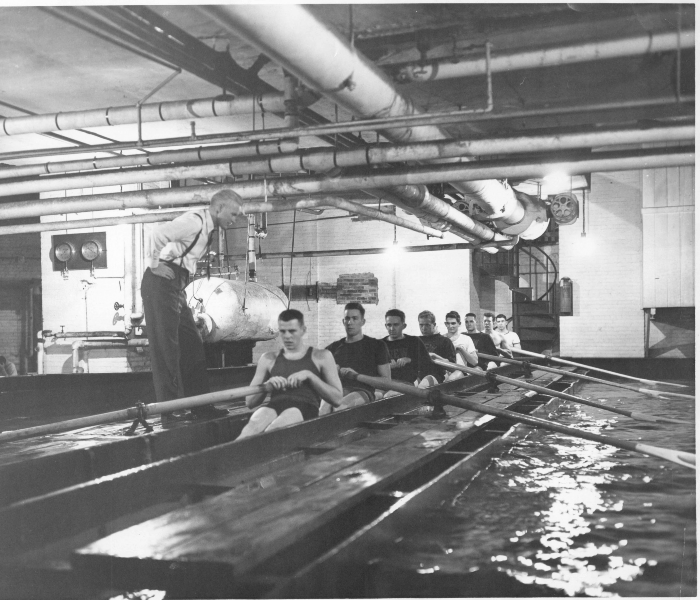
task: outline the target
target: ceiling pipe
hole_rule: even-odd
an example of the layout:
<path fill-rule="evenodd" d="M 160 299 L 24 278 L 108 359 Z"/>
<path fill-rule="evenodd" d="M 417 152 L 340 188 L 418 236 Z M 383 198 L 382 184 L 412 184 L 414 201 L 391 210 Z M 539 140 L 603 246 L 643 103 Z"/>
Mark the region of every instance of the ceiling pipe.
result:
<path fill-rule="evenodd" d="M 283 93 L 265 93 L 253 96 L 241 96 L 224 99 L 210 98 L 143 104 L 140 108 L 140 122 L 154 122 L 246 114 L 261 110 L 268 112 L 285 112 L 285 98 Z M 131 106 L 113 107 L 18 117 L 0 118 L 0 136 L 8 136 L 31 133 L 40 133 L 96 127 L 136 124 L 139 120 L 139 107 Z M 314 102 L 316 97 L 310 94 L 305 94 L 297 99 L 299 103 Z"/>
<path fill-rule="evenodd" d="M 77 212 L 138 208 L 158 208 L 182 205 L 208 203 L 214 193 L 227 189 L 233 190 L 243 198 L 283 197 L 315 193 L 328 193 L 406 185 L 437 183 L 448 180 L 459 180 L 510 177 L 520 179 L 539 177 L 558 171 L 573 175 L 592 173 L 695 165 L 694 147 L 670 147 L 629 151 L 597 152 L 580 158 L 561 161 L 556 158 L 532 160 L 496 160 L 440 165 L 419 166 L 393 170 L 387 173 L 374 171 L 361 175 L 335 177 L 301 176 L 237 182 L 226 184 L 99 194 L 2 203 L 0 220 Z"/>
<path fill-rule="evenodd" d="M 400 95 L 388 77 L 342 38 L 331 31 L 301 5 L 241 5 L 202 6 L 201 10 L 230 31 L 248 41 L 312 88 L 360 117 L 380 117 L 413 115 L 421 112 L 411 101 Z M 482 207 L 488 216 L 499 217 L 508 227 L 517 226 L 517 233 L 526 239 L 535 239 L 547 229 L 546 213 L 539 222 L 531 221 L 532 216 L 521 204 L 508 184 L 493 180 L 462 180 L 447 180 L 457 189 Z M 445 139 L 450 137 L 434 126 L 383 129 L 382 134 L 393 141 L 402 142 Z"/>
<path fill-rule="evenodd" d="M 630 111 L 669 107 L 676 111 L 672 116 L 694 117 L 689 109 L 694 102 L 694 95 L 684 95 L 678 98 L 668 97 L 582 105 L 572 105 L 496 113 L 477 113 L 460 110 L 431 113 L 421 113 L 408 116 L 357 120 L 287 129 L 283 127 L 224 134 L 201 135 L 194 137 L 164 138 L 144 141 L 141 146 L 132 141 L 93 145 L 87 148 L 90 152 L 101 153 L 149 148 L 179 147 L 215 143 L 247 142 L 313 136 L 323 136 L 362 131 L 376 131 L 390 127 L 402 127 L 424 125 L 443 125 L 467 122 L 479 122 L 553 117 L 578 113 L 584 114 L 617 111 Z M 6 161 L 52 157 L 86 153 L 86 147 L 70 147 L 9 152 L 0 154 L 0 161 Z"/>
<path fill-rule="evenodd" d="M 191 163 L 215 160 L 222 160 L 243 157 L 249 158 L 255 155 L 262 156 L 294 152 L 299 147 L 296 140 L 277 140 L 219 146 L 211 146 L 124 156 L 118 156 L 103 158 L 92 158 L 79 160 L 55 162 L 17 166 L 0 167 L 0 179 L 93 170 L 141 166 L 150 166 L 177 163 Z"/>
<path fill-rule="evenodd" d="M 495 54 L 490 57 L 489 68 L 491 73 L 516 71 L 515 70 L 558 66 L 599 60 L 639 56 L 662 52 L 676 51 L 680 48 L 690 48 L 695 46 L 694 31 L 651 33 L 647 35 L 534 50 L 523 49 L 500 55 Z M 484 75 L 488 72 L 485 58 L 465 58 L 460 60 L 453 57 L 443 59 L 415 62 L 398 65 L 385 65 L 385 69 L 394 74 L 395 80 L 402 83 L 411 82 L 424 82 L 445 79 Z"/>
<path fill-rule="evenodd" d="M 451 157 L 538 152 L 612 145 L 694 140 L 695 130 L 693 124 L 642 129 L 619 128 L 602 131 L 589 131 L 559 135 L 515 136 L 500 139 L 480 140 L 450 140 L 435 142 L 421 142 L 404 145 L 385 145 L 340 151 L 324 148 L 305 150 L 298 153 L 277 155 L 249 160 L 194 166 L 179 165 L 150 169 L 135 169 L 115 172 L 83 174 L 60 178 L 45 178 L 0 184 L 0 197 L 32 193 L 163 181 L 239 175 L 293 173 L 307 170 L 325 172 L 337 168 L 400 162 L 428 161 Z M 158 153 L 156 160 L 164 160 L 178 156 L 192 160 L 213 160 L 217 156 L 225 156 L 229 151 L 242 151 L 235 146 L 231 149 L 218 147 Z M 283 147 L 272 144 L 265 145 L 265 150 L 272 152 Z M 433 202 L 428 210 L 433 214 L 440 214 L 431 209 L 439 209 L 439 205 Z M 112 165 L 119 157 L 99 160 Z M 84 162 L 97 166 L 98 160 Z M 141 156 L 125 158 L 150 159 Z M 436 198 L 437 203 L 445 203 Z"/>
<path fill-rule="evenodd" d="M 278 212 L 321 207 L 335 208 L 382 221 L 429 236 L 443 239 L 443 232 L 428 226 L 422 225 L 397 216 L 382 212 L 342 198 L 327 197 L 292 201 L 257 202 L 248 202 L 243 204 L 243 213 L 248 214 Z M 190 206 L 183 210 L 154 213 L 147 213 L 135 215 L 47 222 L 6 226 L 0 226 L 0 235 L 22 234 L 40 232 L 61 231 L 139 223 L 148 223 L 169 221 L 183 214 L 184 210 L 190 210 L 207 206 L 203 205 L 194 207 Z"/>
<path fill-rule="evenodd" d="M 467 215 L 454 208 L 446 202 L 430 194 L 426 186 L 422 185 L 407 185 L 387 188 L 390 192 L 397 195 L 402 207 L 434 227 L 455 233 L 455 229 L 467 232 L 475 244 L 481 241 L 508 241 L 510 238 L 494 231 L 481 223 L 475 221 Z M 440 223 L 445 223 L 441 228 Z"/>
<path fill-rule="evenodd" d="M 478 249 L 479 250 L 490 248 L 503 248 L 506 242 L 491 242 L 481 245 L 476 245 L 467 243 L 445 244 L 426 245 L 416 246 L 393 246 L 373 248 L 365 248 L 334 250 L 299 251 L 291 252 L 276 252 L 262 253 L 257 256 L 262 260 L 267 259 L 289 258 L 293 256 L 295 258 L 307 258 L 337 256 L 361 255 L 380 254 L 424 252 L 433 252 L 437 251 Z M 229 255 L 225 256 L 230 260 L 239 260 L 245 258 L 244 254 L 238 255 Z"/>

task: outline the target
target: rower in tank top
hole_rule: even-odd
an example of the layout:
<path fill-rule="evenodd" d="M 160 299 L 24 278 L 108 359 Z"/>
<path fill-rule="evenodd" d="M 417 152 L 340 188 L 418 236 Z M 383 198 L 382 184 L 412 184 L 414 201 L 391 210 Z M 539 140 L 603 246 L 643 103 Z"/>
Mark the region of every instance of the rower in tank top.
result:
<path fill-rule="evenodd" d="M 251 409 L 256 409 L 238 439 L 252 435 L 295 424 L 318 416 L 320 403 L 324 400 L 333 406 L 339 406 L 342 398 L 342 389 L 335 360 L 329 351 L 308 346 L 302 341 L 306 331 L 303 314 L 295 309 L 287 309 L 278 316 L 279 337 L 283 347 L 279 352 L 267 352 L 259 360 L 255 375 L 251 382 L 252 386 L 266 384 L 271 392 L 271 399 L 267 404 L 260 406 L 265 401 L 266 391 L 246 397 L 246 406 Z"/>

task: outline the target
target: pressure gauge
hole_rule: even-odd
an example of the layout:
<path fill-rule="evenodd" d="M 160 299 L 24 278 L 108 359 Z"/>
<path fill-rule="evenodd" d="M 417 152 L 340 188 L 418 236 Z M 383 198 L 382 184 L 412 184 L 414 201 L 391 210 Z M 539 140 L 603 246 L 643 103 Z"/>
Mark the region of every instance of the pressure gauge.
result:
<path fill-rule="evenodd" d="M 99 257 L 102 250 L 100 244 L 93 240 L 91 240 L 84 243 L 81 247 L 81 254 L 83 258 L 87 261 L 93 261 Z"/>
<path fill-rule="evenodd" d="M 55 256 L 57 260 L 61 262 L 65 262 L 69 261 L 73 253 L 73 249 L 69 243 L 63 242 L 56 246 L 54 250 Z"/>

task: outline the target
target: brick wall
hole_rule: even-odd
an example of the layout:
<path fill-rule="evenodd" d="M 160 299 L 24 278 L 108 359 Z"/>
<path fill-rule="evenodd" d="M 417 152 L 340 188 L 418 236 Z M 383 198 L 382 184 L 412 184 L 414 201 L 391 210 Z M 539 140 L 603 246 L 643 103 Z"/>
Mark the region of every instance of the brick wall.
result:
<path fill-rule="evenodd" d="M 373 273 L 354 273 L 352 274 L 342 274 L 338 277 L 337 284 L 337 288 L 336 303 L 344 305 L 351 302 L 358 302 L 362 304 L 378 304 L 378 281 Z"/>
<path fill-rule="evenodd" d="M 642 252 L 641 171 L 626 171 L 593 175 L 587 218 L 587 237 L 581 238 L 581 219 L 576 225 L 560 228 L 560 277 L 569 277 L 573 280 L 574 315 L 560 318 L 562 356 L 587 357 L 626 357 L 635 358 L 644 356 L 644 319 L 642 307 Z"/>

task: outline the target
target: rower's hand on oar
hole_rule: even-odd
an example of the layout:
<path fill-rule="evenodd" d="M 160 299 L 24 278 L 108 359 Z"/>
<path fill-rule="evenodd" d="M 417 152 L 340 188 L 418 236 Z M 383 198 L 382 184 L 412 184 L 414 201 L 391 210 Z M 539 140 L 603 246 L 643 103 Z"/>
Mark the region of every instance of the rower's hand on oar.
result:
<path fill-rule="evenodd" d="M 293 389 L 298 387 L 305 381 L 309 380 L 313 374 L 308 370 L 303 370 L 292 374 L 287 378 L 287 387 Z"/>
<path fill-rule="evenodd" d="M 444 358 L 443 357 L 432 352 L 429 352 L 429 355 L 431 359 L 436 360 L 444 360 Z"/>
<path fill-rule="evenodd" d="M 359 375 L 356 371 L 351 368 L 345 367 L 339 367 L 339 372 L 341 377 L 354 376 Z"/>
<path fill-rule="evenodd" d="M 411 359 L 408 357 L 401 357 L 401 358 L 394 360 L 391 361 L 391 368 L 400 368 L 405 366 L 411 363 Z"/>
<path fill-rule="evenodd" d="M 265 382 L 268 385 L 275 390 L 285 390 L 288 386 L 288 382 L 287 378 L 280 376 L 273 376 Z"/>

